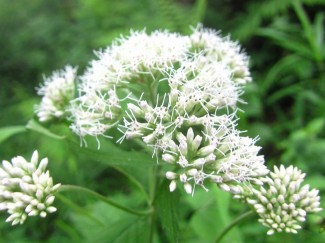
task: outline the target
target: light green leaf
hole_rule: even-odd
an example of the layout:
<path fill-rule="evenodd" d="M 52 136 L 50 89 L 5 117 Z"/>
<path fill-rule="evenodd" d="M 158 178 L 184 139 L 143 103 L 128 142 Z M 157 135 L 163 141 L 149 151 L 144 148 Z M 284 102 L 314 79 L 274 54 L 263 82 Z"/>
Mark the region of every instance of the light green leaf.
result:
<path fill-rule="evenodd" d="M 307 176 L 307 177 L 304 182 L 304 184 L 308 184 L 312 187 L 310 188 L 316 188 L 322 191 L 325 191 L 325 178 L 323 176 L 319 175 L 315 175 L 311 176 Z"/>
<path fill-rule="evenodd" d="M 324 45 L 324 24 L 325 14 L 322 12 L 316 15 L 314 27 L 315 39 L 314 38 L 315 44 L 316 48 L 317 46 L 318 55 L 321 55 Z M 321 60 L 325 59 L 325 56 L 320 56 Z"/>
<path fill-rule="evenodd" d="M 40 133 L 52 138 L 57 139 L 64 139 L 67 137 L 65 136 L 55 134 L 46 128 L 44 127 L 35 120 L 33 119 L 27 123 L 26 128 Z"/>
<path fill-rule="evenodd" d="M 25 132 L 26 132 L 26 130 L 25 126 L 7 126 L 9 127 L 4 127 L 0 128 L 0 143 L 1 143 L 12 136 L 13 136 L 20 133 Z"/>
<path fill-rule="evenodd" d="M 318 118 L 313 120 L 307 125 L 306 130 L 307 134 L 310 135 L 316 136 L 317 134 L 321 133 L 322 129 L 323 130 L 325 123 L 325 122 L 324 118 Z"/>

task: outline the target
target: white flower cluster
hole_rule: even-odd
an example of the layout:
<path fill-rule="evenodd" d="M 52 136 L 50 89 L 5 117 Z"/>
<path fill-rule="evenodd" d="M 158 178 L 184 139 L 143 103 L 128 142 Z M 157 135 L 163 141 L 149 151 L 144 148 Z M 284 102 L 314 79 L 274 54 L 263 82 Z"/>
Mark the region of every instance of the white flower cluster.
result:
<path fill-rule="evenodd" d="M 75 78 L 75 70 L 68 66 L 64 72 L 56 72 L 38 92 L 44 96 L 37 113 L 41 121 L 45 121 L 54 116 L 59 117 L 65 112 L 69 112 L 70 128 L 83 139 L 87 135 L 109 137 L 108 130 L 116 126 L 124 135 L 117 141 L 121 142 L 125 139 L 141 138 L 147 145 L 153 148 L 153 154 L 168 163 L 175 165 L 174 170 L 167 173 L 167 178 L 171 180 L 170 190 L 174 190 L 177 181 L 183 183 L 188 193 L 193 193 L 193 186 L 199 185 L 205 188 L 204 181 L 208 179 L 218 184 L 222 189 L 236 193 L 240 193 L 242 183 L 247 181 L 260 184 L 258 178 L 268 173 L 262 156 L 257 155 L 261 147 L 254 146 L 256 140 L 241 136 L 236 127 L 236 108 L 244 84 L 251 81 L 248 65 L 248 58 L 241 50 L 239 45 L 226 37 L 221 37 L 217 31 L 205 29 L 200 25 L 187 36 L 158 30 L 148 35 L 145 31 L 134 32 L 128 37 L 121 37 L 105 50 L 97 52 L 98 59 L 91 61 L 84 74 L 78 78 L 78 97 L 70 100 L 70 107 L 66 108 L 66 99 L 72 90 L 72 83 Z"/>
<path fill-rule="evenodd" d="M 295 167 L 291 166 L 285 168 L 282 164 L 280 168 L 274 167 L 274 172 L 269 173 L 271 175 L 262 179 L 266 183 L 257 190 L 253 189 L 250 195 L 246 196 L 246 201 L 253 206 L 255 210 L 259 215 L 260 219 L 259 220 L 263 225 L 269 228 L 267 234 L 271 235 L 275 232 L 280 232 L 284 231 L 288 233 L 297 233 L 297 230 L 301 229 L 300 223 L 305 221 L 307 213 L 313 213 L 321 211 L 320 204 L 320 198 L 318 195 L 319 191 L 315 189 L 310 190 L 309 184 L 302 186 L 305 175 Z"/>
<path fill-rule="evenodd" d="M 116 91 L 117 88 L 127 88 L 127 96 L 132 82 L 142 82 L 141 75 L 153 77 L 153 72 L 156 70 L 165 69 L 183 58 L 186 54 L 188 40 L 181 37 L 177 34 L 156 31 L 149 35 L 142 31 L 140 32 L 134 32 L 127 38 L 122 38 L 103 51 L 97 52 L 98 60 L 93 60 L 83 76 L 79 77 L 82 81 L 79 91 L 80 96 L 72 102 L 71 112 L 73 124 L 71 126 L 72 130 L 77 134 L 82 137 L 89 135 L 93 136 L 104 135 L 106 131 L 117 123 L 120 118 L 120 99 Z M 121 91 L 122 95 L 125 92 Z"/>
<path fill-rule="evenodd" d="M 38 89 L 38 93 L 42 98 L 40 105 L 35 107 L 36 113 L 38 117 L 41 122 L 45 122 L 55 118 L 59 118 L 63 117 L 66 113 L 67 108 L 74 96 L 75 87 L 75 83 L 77 69 L 70 66 L 66 66 L 64 70 L 55 71 L 49 78 L 45 78 L 44 84 Z"/>
<path fill-rule="evenodd" d="M 208 56 L 212 56 L 216 57 L 218 61 L 221 61 L 227 65 L 232 70 L 233 80 L 238 83 L 243 84 L 252 81 L 250 74 L 248 66 L 248 59 L 241 51 L 241 47 L 237 43 L 230 40 L 229 36 L 225 38 L 220 37 L 218 33 L 213 30 L 207 29 L 199 29 L 201 31 L 194 31 L 192 35 L 190 36 L 193 50 L 201 50 L 207 54 Z"/>
<path fill-rule="evenodd" d="M 236 121 L 235 112 L 230 112 L 230 107 L 235 108 L 241 92 L 241 86 L 245 83 L 250 81 L 246 56 L 240 52 L 238 45 L 227 38 L 222 38 L 215 32 L 206 30 L 199 27 L 189 36 L 178 36 L 182 40 L 186 51 L 169 65 L 158 65 L 156 54 L 152 59 L 152 64 L 148 65 L 150 60 L 148 56 L 145 62 L 141 61 L 141 72 L 137 69 L 136 74 L 138 78 L 132 82 L 144 82 L 146 86 L 153 87 L 158 83 L 156 89 L 149 90 L 149 95 L 145 93 L 138 99 L 132 97 L 128 106 L 127 115 L 123 119 L 124 124 L 120 125 L 120 129 L 124 134 L 119 141 L 125 139 L 142 138 L 143 142 L 153 148 L 154 154 L 161 155 L 165 162 L 175 165 L 175 170 L 167 172 L 166 177 L 171 180 L 170 191 L 175 190 L 177 182 L 182 183 L 186 192 L 190 194 L 194 192 L 193 186 L 199 185 L 205 188 L 204 183 L 206 179 L 218 184 L 222 189 L 240 194 L 241 188 L 240 184 L 247 181 L 260 184 L 259 177 L 266 175 L 268 171 L 264 165 L 264 157 L 256 155 L 261 148 L 254 145 L 255 140 L 247 137 L 242 137 L 236 127 Z M 165 92 L 158 92 L 159 84 L 167 87 Z M 149 47 L 157 39 L 146 38 Z M 236 68 L 238 63 L 240 69 Z"/>
<path fill-rule="evenodd" d="M 218 184 L 225 190 L 237 193 L 241 190 L 236 184 L 248 181 L 257 183 L 259 177 L 267 173 L 263 157 L 257 155 L 260 148 L 254 145 L 256 140 L 240 136 L 240 132 L 236 130 L 235 109 L 244 84 L 251 81 L 247 57 L 240 49 L 239 45 L 228 38 L 221 37 L 218 33 L 199 26 L 188 36 L 158 30 L 148 35 L 145 31 L 134 32 L 128 37 L 121 37 L 105 50 L 97 52 L 98 59 L 91 61 L 84 74 L 77 78 L 75 69 L 69 66 L 62 71 L 55 72 L 37 92 L 44 97 L 36 112 L 41 122 L 63 116 L 71 121 L 70 129 L 82 138 L 88 135 L 109 137 L 108 130 L 116 126 L 123 134 L 119 141 L 135 138 L 140 138 L 149 146 L 153 148 L 153 153 L 168 163 L 175 165 L 175 169 L 167 173 L 167 178 L 171 180 L 171 190 L 175 189 L 177 181 L 183 183 L 187 192 L 192 194 L 194 185 L 199 185 L 205 188 L 204 181 L 208 179 Z M 79 81 L 77 89 L 78 96 L 74 99 L 75 80 Z"/>
<path fill-rule="evenodd" d="M 4 160 L 0 169 L 0 211 L 6 210 L 10 215 L 5 222 L 12 222 L 12 225 L 21 224 L 26 220 L 27 216 L 33 216 L 38 215 L 45 218 L 47 214 L 57 211 L 55 207 L 51 206 L 55 198 L 54 194 L 60 186 L 59 184 L 53 185 L 53 181 L 49 174 L 49 171 L 46 171 L 46 167 L 48 162 L 47 157 L 38 162 L 38 152 L 34 151 L 30 162 L 26 161 L 23 157 L 19 156 L 15 157 L 9 162 Z"/>
<path fill-rule="evenodd" d="M 93 136 L 106 135 L 107 131 L 121 120 L 120 102 L 131 94 L 138 99 L 143 91 L 143 99 L 150 100 L 150 106 L 156 101 L 160 81 L 168 80 L 173 98 L 180 96 L 177 105 L 188 110 L 187 103 L 196 100 L 201 103 L 204 109 L 209 110 L 227 106 L 235 106 L 240 93 L 239 85 L 250 81 L 247 58 L 238 45 L 227 38 L 220 37 L 217 33 L 198 26 L 190 36 L 182 36 L 176 33 L 170 33 L 166 31 L 158 31 L 148 34 L 144 31 L 134 32 L 128 37 L 122 37 L 105 50 L 97 52 L 98 60 L 91 61 L 89 67 L 80 78 L 79 97 L 72 101 L 70 110 L 72 123 L 71 128 L 75 133 L 82 137 L 89 135 Z M 178 85 L 181 89 L 174 89 Z M 176 92 L 182 92 L 181 96 Z"/>

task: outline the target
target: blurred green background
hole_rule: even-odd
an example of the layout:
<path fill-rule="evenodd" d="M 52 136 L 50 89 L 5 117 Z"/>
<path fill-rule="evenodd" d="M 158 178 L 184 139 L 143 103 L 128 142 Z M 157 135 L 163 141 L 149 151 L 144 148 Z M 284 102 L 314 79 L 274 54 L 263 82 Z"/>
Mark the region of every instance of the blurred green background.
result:
<path fill-rule="evenodd" d="M 122 174 L 94 160 L 82 156 L 65 141 L 52 139 L 28 130 L 22 130 L 16 126 L 25 125 L 33 116 L 33 107 L 40 101 L 35 89 L 43 81 L 43 75 L 49 76 L 53 70 L 59 69 L 68 64 L 79 67 L 79 74 L 94 57 L 93 51 L 109 45 L 115 37 L 128 34 L 130 29 L 151 31 L 157 29 L 167 29 L 185 34 L 189 32 L 189 25 L 196 26 L 200 21 L 204 26 L 220 30 L 223 35 L 230 34 L 232 39 L 237 40 L 250 57 L 253 82 L 247 86 L 243 98 L 248 104 L 241 104 L 239 127 L 252 137 L 259 137 L 258 145 L 263 147 L 261 152 L 265 157 L 269 168 L 276 164 L 295 165 L 307 173 L 307 182 L 321 191 L 321 195 L 325 198 L 325 47 L 324 42 L 325 20 L 325 0 L 270 0 L 266 1 L 252 0 L 106 0 L 0 0 L 0 127 L 11 126 L 11 130 L 4 128 L 0 130 L 0 157 L 7 160 L 19 154 L 29 157 L 34 149 L 38 149 L 42 157 L 49 156 L 51 172 L 56 182 L 84 185 L 105 195 L 109 194 L 122 202 L 132 200 L 137 201 L 138 196 L 131 192 L 131 186 Z M 58 212 L 45 219 L 29 218 L 24 225 L 13 227 L 5 223 L 6 213 L 0 215 L 0 242 L 90 242 L 94 226 L 78 214 L 78 210 L 72 210 L 57 200 Z M 184 199 L 185 209 L 181 213 L 179 242 L 211 242 L 214 236 L 213 226 L 219 227 L 218 216 L 231 219 L 243 211 L 242 206 L 231 200 L 224 194 L 212 193 L 213 197 L 201 196 Z M 297 236 L 281 234 L 269 237 L 265 235 L 266 230 L 258 224 L 255 217 L 230 232 L 228 242 L 325 242 L 325 218 L 323 213 L 310 217 L 303 230 Z M 73 194 L 71 198 L 95 216 L 102 214 L 108 218 L 118 216 L 102 205 Z M 219 215 L 210 212 L 217 210 L 218 204 L 229 211 Z M 165 239 L 157 237 L 157 242 L 169 242 Z"/>

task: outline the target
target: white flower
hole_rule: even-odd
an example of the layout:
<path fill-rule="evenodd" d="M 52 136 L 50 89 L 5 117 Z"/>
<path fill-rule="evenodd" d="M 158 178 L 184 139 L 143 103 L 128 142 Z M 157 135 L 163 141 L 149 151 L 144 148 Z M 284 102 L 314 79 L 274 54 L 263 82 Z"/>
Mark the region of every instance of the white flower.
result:
<path fill-rule="evenodd" d="M 240 136 L 240 132 L 236 130 L 236 115 L 229 108 L 235 108 L 240 99 L 241 91 L 241 85 L 249 81 L 249 73 L 239 72 L 234 65 L 242 65 L 248 70 L 246 56 L 240 52 L 239 46 L 228 39 L 222 38 L 215 32 L 197 28 L 190 37 L 173 36 L 173 38 L 185 38 L 187 45 L 179 45 L 189 49 L 180 51 L 177 60 L 177 65 L 173 65 L 173 61 L 164 63 L 157 60 L 165 47 L 156 43 L 156 37 L 168 39 L 170 35 L 162 32 L 158 36 L 141 33 L 137 33 L 122 41 L 120 45 L 123 51 L 115 46 L 108 50 L 124 53 L 116 56 L 127 68 L 130 74 L 130 82 L 139 83 L 139 87 L 144 87 L 140 99 L 130 97 L 127 112 L 118 128 L 124 135 L 118 140 L 141 138 L 145 144 L 153 148 L 153 154 L 161 158 L 167 163 L 176 165 L 175 170 L 177 177 L 171 179 L 170 190 L 175 190 L 177 181 L 182 183 L 186 192 L 193 193 L 196 184 L 206 189 L 204 183 L 208 181 L 216 183 L 222 188 L 236 194 L 241 193 L 241 187 L 237 185 L 247 182 L 260 184 L 259 178 L 269 172 L 264 165 L 264 157 L 256 155 L 261 148 L 254 145 L 256 140 Z M 166 93 L 159 92 L 157 83 L 167 86 Z M 138 51 L 130 50 L 135 47 L 134 42 L 139 46 Z M 151 87 L 150 94 L 146 92 L 147 87 Z M 201 39 L 196 40 L 199 34 Z M 124 54 L 127 49 L 128 55 Z"/>
<path fill-rule="evenodd" d="M 47 214 L 57 211 L 55 207 L 51 206 L 55 198 L 54 194 L 60 186 L 60 184 L 53 185 L 53 181 L 49 174 L 49 171 L 46 171 L 46 167 L 48 162 L 47 158 L 42 159 L 39 163 L 38 158 L 38 152 L 34 151 L 30 162 L 26 161 L 23 157 L 19 156 L 15 157 L 9 162 L 4 160 L 0 169 L 0 210 L 2 211 L 6 210 L 10 215 L 5 222 L 12 222 L 12 225 L 21 224 L 26 220 L 27 216 L 33 216 L 38 215 L 45 218 Z"/>
<path fill-rule="evenodd" d="M 72 114 L 70 118 L 73 122 L 71 126 L 72 130 L 82 137 L 86 135 L 96 136 L 105 134 L 108 129 L 115 125 L 119 117 L 120 101 L 116 93 L 116 89 L 121 88 L 131 88 L 127 84 L 132 82 L 139 83 L 142 78 L 151 79 L 158 75 L 154 72 L 163 73 L 186 56 L 189 44 L 189 37 L 183 37 L 178 34 L 156 31 L 149 35 L 143 31 L 139 32 L 132 32 L 129 37 L 122 38 L 106 49 L 107 50 L 97 52 L 98 60 L 91 61 L 89 67 L 84 74 L 80 78 L 82 82 L 79 88 L 79 97 L 71 102 L 72 106 L 69 110 Z M 127 95 L 131 92 L 126 92 L 126 97 Z"/>
<path fill-rule="evenodd" d="M 191 41 L 192 49 L 197 52 L 203 51 L 209 56 L 214 56 L 218 61 L 223 63 L 227 65 L 231 70 L 234 82 L 240 84 L 244 84 L 252 80 L 250 74 L 248 67 L 248 58 L 245 53 L 242 52 L 239 44 L 230 40 L 229 36 L 225 37 L 221 37 L 218 32 L 214 31 L 214 30 L 202 28 L 199 24 L 193 31 L 192 35 L 190 37 Z"/>
<path fill-rule="evenodd" d="M 116 61 L 117 60 L 126 66 L 126 69 L 134 74 L 144 72 L 150 72 L 156 70 L 165 70 L 170 67 L 173 67 L 174 64 L 182 60 L 186 57 L 190 45 L 189 36 L 182 36 L 176 33 L 170 33 L 166 31 L 155 31 L 150 34 L 145 33 L 145 31 L 140 31 L 138 32 L 132 32 L 129 37 L 122 38 L 115 43 L 112 47 L 108 49 L 108 50 Z"/>
<path fill-rule="evenodd" d="M 181 126 L 187 118 L 193 115 L 198 117 L 219 112 L 221 108 L 235 107 L 242 93 L 238 76 L 235 70 L 239 62 L 233 61 L 237 58 L 243 62 L 239 65 L 248 65 L 244 56 L 237 45 L 227 39 L 221 38 L 217 33 L 197 27 L 190 36 L 183 36 L 177 33 L 170 33 L 166 31 L 156 31 L 148 34 L 144 31 L 131 32 L 129 36 L 120 38 L 105 50 L 96 52 L 97 59 L 91 61 L 85 73 L 79 78 L 81 82 L 78 89 L 79 97 L 72 101 L 70 109 L 72 123 L 71 127 L 73 131 L 82 137 L 86 135 L 97 136 L 102 135 L 107 136 L 106 132 L 120 121 L 124 122 L 121 129 L 125 135 L 120 139 L 142 137 L 147 144 L 156 148 L 161 145 L 160 139 L 165 135 L 169 136 L 173 131 Z M 199 34 L 212 36 L 219 41 L 213 43 L 220 44 L 220 49 L 217 54 L 218 47 L 213 47 L 205 41 L 198 43 L 195 36 Z M 133 107 L 128 106 L 129 110 L 122 119 L 120 108 L 120 102 L 129 97 L 135 103 Z M 147 102 L 153 111 L 147 111 L 143 114 L 137 110 L 141 109 L 140 102 Z M 166 84 L 170 87 L 165 93 L 160 92 L 160 87 Z M 123 95 L 121 99 L 116 97 Z"/>
<path fill-rule="evenodd" d="M 199 103 L 194 104 L 192 111 L 187 110 L 185 114 L 181 115 L 182 108 L 171 105 L 171 94 L 164 95 L 160 102 L 162 104 L 153 107 L 145 100 L 138 101 L 137 104 L 129 103 L 128 108 L 128 118 L 124 118 L 124 125 L 120 125 L 120 129 L 124 134 L 119 140 L 127 139 L 142 138 L 143 142 L 153 148 L 153 152 L 156 156 L 161 155 L 162 160 L 168 163 L 176 166 L 174 171 L 169 173 L 174 173 L 178 176 L 167 177 L 171 182 L 170 189 L 175 190 L 177 180 L 184 185 L 184 189 L 189 193 L 193 193 L 196 184 L 206 189 L 204 184 L 206 181 L 216 183 L 222 188 L 237 194 L 241 192 L 241 188 L 237 185 L 248 182 L 260 184 L 258 178 L 267 174 L 268 171 L 264 164 L 264 157 L 258 155 L 260 147 L 254 145 L 257 140 L 239 136 L 240 132 L 236 130 L 236 121 L 235 112 L 228 115 L 213 115 L 204 110 Z M 198 104 L 198 109 L 194 107 Z"/>
<path fill-rule="evenodd" d="M 183 62 L 180 68 L 171 73 L 168 79 L 172 94 L 172 103 L 174 103 L 180 114 L 188 116 L 192 115 L 204 115 L 208 113 L 213 114 L 218 110 L 225 107 L 235 107 L 239 99 L 239 95 L 241 94 L 240 87 L 232 79 L 232 75 L 231 71 L 228 67 L 211 56 L 205 56 L 202 52 L 193 56 L 193 58 Z M 200 114 L 197 112 L 201 109 Z"/>
<path fill-rule="evenodd" d="M 120 112 L 120 108 L 119 99 L 113 86 L 111 90 L 110 88 L 107 92 L 89 92 L 72 101 L 69 110 L 71 114 L 70 118 L 73 122 L 70 126 L 73 132 L 74 132 L 81 137 L 88 135 L 97 137 L 97 136 L 105 134 L 108 129 L 114 126 L 118 119 Z"/>
<path fill-rule="evenodd" d="M 194 187 L 197 185 L 202 187 L 207 190 L 204 183 L 211 182 L 218 184 L 221 189 L 236 194 L 240 194 L 245 183 L 250 183 L 254 184 L 259 182 L 258 178 L 266 175 L 268 171 L 264 164 L 264 160 L 262 156 L 257 155 L 261 147 L 254 146 L 255 140 L 245 137 L 240 137 L 238 133 L 231 123 L 225 126 L 225 124 L 216 122 L 218 120 L 222 121 L 217 117 L 215 122 L 207 123 L 204 127 L 201 123 L 201 128 L 196 127 L 194 128 L 190 127 L 187 131 L 186 135 L 180 132 L 176 134 L 176 141 L 171 140 L 168 145 L 163 151 L 162 158 L 165 162 L 176 165 L 176 176 L 168 177 L 166 178 L 176 182 L 178 178 L 187 188 L 187 184 L 193 183 Z M 181 176 L 186 177 L 186 180 L 182 180 Z"/>
<path fill-rule="evenodd" d="M 45 79 L 43 86 L 38 89 L 38 93 L 42 98 L 40 105 L 36 106 L 35 111 L 40 121 L 43 122 L 48 121 L 55 118 L 60 118 L 64 116 L 66 112 L 66 109 L 69 104 L 70 100 L 74 98 L 76 73 L 77 69 L 70 66 L 66 66 L 64 70 L 60 70 L 53 73 L 50 77 Z"/>
<path fill-rule="evenodd" d="M 89 67 L 81 78 L 82 82 L 80 89 L 81 92 L 86 93 L 90 90 L 98 91 L 104 89 L 109 89 L 112 85 L 116 85 L 131 82 L 143 74 L 153 76 L 155 71 L 164 72 L 170 68 L 176 63 L 181 61 L 186 57 L 189 46 L 189 38 L 185 36 L 181 36 L 176 33 L 170 33 L 166 31 L 156 31 L 150 34 L 145 33 L 145 31 L 131 32 L 130 36 L 122 37 L 114 42 L 111 46 L 102 51 L 95 52 L 99 60 L 92 60 Z"/>
<path fill-rule="evenodd" d="M 307 213 L 313 213 L 321 211 L 320 204 L 320 198 L 318 195 L 319 191 L 315 189 L 310 190 L 309 185 L 302 186 L 305 175 L 298 168 L 291 166 L 285 168 L 282 164 L 279 168 L 274 166 L 274 172 L 271 172 L 269 177 L 263 178 L 264 185 L 259 188 L 259 190 L 253 189 L 246 197 L 246 201 L 254 207 L 255 211 L 259 214 L 260 218 L 259 221 L 265 226 L 269 228 L 267 234 L 271 235 L 275 232 L 280 232 L 284 231 L 288 233 L 297 233 L 297 230 L 302 229 L 300 224 L 306 220 Z"/>
<path fill-rule="evenodd" d="M 240 132 L 236 128 L 236 106 L 242 91 L 242 85 L 250 81 L 250 74 L 248 70 L 248 60 L 245 54 L 241 52 L 239 45 L 211 30 L 204 29 L 199 25 L 190 36 L 183 36 L 177 33 L 170 33 L 166 31 L 156 31 L 148 34 L 144 31 L 132 32 L 129 36 L 120 38 L 105 50 L 97 52 L 97 59 L 90 62 L 88 68 L 80 78 L 81 82 L 78 88 L 78 97 L 70 102 L 69 112 L 71 123 L 70 128 L 83 139 L 85 135 L 96 136 L 108 136 L 108 130 L 118 124 L 118 128 L 123 134 L 119 141 L 138 138 L 151 148 L 158 161 L 160 157 L 167 163 L 175 165 L 176 178 L 171 179 L 170 189 L 175 190 L 177 182 L 182 183 L 186 192 L 193 193 L 196 184 L 205 188 L 204 182 L 208 181 L 216 183 L 223 189 L 236 193 L 241 192 L 240 185 L 246 182 L 260 184 L 258 178 L 268 173 L 262 156 L 257 155 L 260 148 L 254 145 L 256 140 L 240 136 Z"/>

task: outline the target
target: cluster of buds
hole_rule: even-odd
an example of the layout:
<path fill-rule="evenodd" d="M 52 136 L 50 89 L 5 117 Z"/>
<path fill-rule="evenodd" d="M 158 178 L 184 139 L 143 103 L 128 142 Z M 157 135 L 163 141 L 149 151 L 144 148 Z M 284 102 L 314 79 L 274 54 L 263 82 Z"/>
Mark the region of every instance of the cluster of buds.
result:
<path fill-rule="evenodd" d="M 51 77 L 45 78 L 44 84 L 38 89 L 38 93 L 42 98 L 41 104 L 35 107 L 36 113 L 40 121 L 43 122 L 50 121 L 50 120 L 64 117 L 67 113 L 67 109 L 70 105 L 70 101 L 74 98 L 75 89 L 75 85 L 76 75 L 77 69 L 70 66 L 66 66 L 64 70 L 54 71 Z"/>
<path fill-rule="evenodd" d="M 54 194 L 60 186 L 60 184 L 53 185 L 53 181 L 49 174 L 49 171 L 46 171 L 46 167 L 48 162 L 47 158 L 43 158 L 39 163 L 38 158 L 38 152 L 34 151 L 30 162 L 26 161 L 23 157 L 19 156 L 12 158 L 11 163 L 4 160 L 0 169 L 0 211 L 7 211 L 10 215 L 5 222 L 12 222 L 12 225 L 21 224 L 26 220 L 27 216 L 34 216 L 38 215 L 41 217 L 46 217 L 48 213 L 56 212 L 56 207 L 51 206 L 55 198 Z"/>
<path fill-rule="evenodd" d="M 310 190 L 310 186 L 308 185 L 301 186 L 304 180 L 305 174 L 300 171 L 296 167 L 290 166 L 286 169 L 282 164 L 280 168 L 274 167 L 274 171 L 270 172 L 269 176 L 262 179 L 264 183 L 259 189 L 252 189 L 251 191 L 239 196 L 239 197 L 243 198 L 250 204 L 260 217 L 259 222 L 269 228 L 267 234 L 271 235 L 277 232 L 297 233 L 297 230 L 302 229 L 300 224 L 306 220 L 307 213 L 315 213 L 321 211 L 320 204 L 320 198 L 318 195 L 319 191 L 315 189 Z"/>
<path fill-rule="evenodd" d="M 87 135 L 95 136 L 104 135 L 108 129 L 116 124 L 119 114 L 120 108 L 119 99 L 115 91 L 114 86 L 110 89 L 102 92 L 90 91 L 75 99 L 71 103 L 71 109 L 70 107 L 71 115 L 70 119 L 74 120 L 70 127 L 74 133 L 78 134 L 81 138 Z"/>

